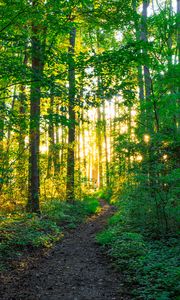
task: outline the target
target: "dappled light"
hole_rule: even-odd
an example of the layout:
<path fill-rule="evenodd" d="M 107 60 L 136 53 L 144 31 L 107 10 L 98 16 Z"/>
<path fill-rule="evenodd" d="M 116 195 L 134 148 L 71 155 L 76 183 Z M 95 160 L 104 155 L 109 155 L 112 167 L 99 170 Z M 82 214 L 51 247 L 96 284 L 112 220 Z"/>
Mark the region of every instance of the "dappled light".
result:
<path fill-rule="evenodd" d="M 1 0 L 0 7 L 0 206 L 0 265 L 2 284 L 0 288 L 0 300 L 38 300 L 42 299 L 63 300 L 126 300 L 130 299 L 159 300 L 179 299 L 178 283 L 179 225 L 178 213 L 179 207 L 180 128 L 179 100 L 180 88 L 179 73 L 180 53 L 179 0 L 126 0 L 84 0 L 72 1 L 35 0 L 9 1 Z"/>

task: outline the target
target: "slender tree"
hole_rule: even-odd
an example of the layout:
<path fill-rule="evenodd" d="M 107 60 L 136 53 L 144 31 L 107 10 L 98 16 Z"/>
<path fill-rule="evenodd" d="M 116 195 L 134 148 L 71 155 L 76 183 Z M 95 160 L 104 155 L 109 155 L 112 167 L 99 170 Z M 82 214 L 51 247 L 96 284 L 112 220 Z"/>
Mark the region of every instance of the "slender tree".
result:
<path fill-rule="evenodd" d="M 5 113 L 5 100 L 2 94 L 1 93 L 2 98 L 0 102 L 0 195 L 2 190 L 4 181 L 4 142 L 3 144 L 4 137 L 5 117 L 4 119 Z"/>
<path fill-rule="evenodd" d="M 68 141 L 68 145 L 67 166 L 67 176 L 66 193 L 67 201 L 72 202 L 74 202 L 75 198 L 74 186 L 75 168 L 75 109 L 75 97 L 76 93 L 75 88 L 75 63 L 74 58 L 75 50 L 76 28 L 74 27 L 71 29 L 69 43 L 70 43 L 68 52 L 69 62 L 68 78 L 69 84 L 69 103 L 68 107 L 69 113 L 69 124 Z"/>
<path fill-rule="evenodd" d="M 47 176 L 48 177 L 50 177 L 52 175 L 53 171 L 54 151 L 55 153 L 55 140 L 54 123 L 53 117 L 54 109 L 54 95 L 52 94 L 50 98 L 49 116 L 49 124 L 48 128 L 49 144 L 48 159 Z"/>
<path fill-rule="evenodd" d="M 39 157 L 40 135 L 40 109 L 41 89 L 43 72 L 44 62 L 45 37 L 45 28 L 43 28 L 38 24 L 36 20 L 32 20 L 32 39 L 31 37 L 32 42 L 32 81 L 30 95 L 30 122 L 29 141 L 30 145 L 29 162 L 29 193 L 27 206 L 27 210 L 34 212 L 39 213 L 40 209 L 39 204 L 40 182 L 39 165 Z M 32 9 L 35 9 L 40 3 L 34 0 L 32 3 Z"/>

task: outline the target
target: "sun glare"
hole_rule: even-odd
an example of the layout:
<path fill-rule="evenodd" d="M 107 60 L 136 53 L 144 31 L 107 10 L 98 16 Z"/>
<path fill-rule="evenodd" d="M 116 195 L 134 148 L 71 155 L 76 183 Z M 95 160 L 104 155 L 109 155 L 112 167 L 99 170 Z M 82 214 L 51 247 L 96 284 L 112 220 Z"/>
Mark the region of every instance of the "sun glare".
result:
<path fill-rule="evenodd" d="M 145 143 L 149 143 L 150 141 L 150 136 L 147 134 L 145 134 L 144 137 L 144 141 Z"/>
<path fill-rule="evenodd" d="M 136 110 L 132 110 L 131 112 L 131 116 L 133 116 L 133 117 L 137 115 L 137 111 Z"/>
<path fill-rule="evenodd" d="M 140 154 L 136 156 L 136 160 L 137 162 L 141 162 L 143 159 L 142 154 L 141 156 Z"/>
<path fill-rule="evenodd" d="M 163 160 L 167 161 L 166 160 L 168 159 L 168 155 L 166 154 L 163 155 Z"/>
<path fill-rule="evenodd" d="M 45 154 L 48 150 L 48 145 L 46 144 L 42 144 L 40 147 L 40 153 Z"/>

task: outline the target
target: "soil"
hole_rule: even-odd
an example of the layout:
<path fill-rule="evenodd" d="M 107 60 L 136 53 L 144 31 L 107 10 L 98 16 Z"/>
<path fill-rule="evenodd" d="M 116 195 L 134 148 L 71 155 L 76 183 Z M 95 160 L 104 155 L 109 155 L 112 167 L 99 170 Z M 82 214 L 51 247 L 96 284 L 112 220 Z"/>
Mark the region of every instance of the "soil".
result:
<path fill-rule="evenodd" d="M 102 202 L 102 209 L 100 213 L 86 220 L 84 224 L 79 225 L 76 229 L 66 232 L 65 236 L 62 241 L 57 244 L 49 253 L 41 257 L 39 251 L 39 256 L 27 269 L 13 271 L 1 277 L 2 281 L 0 295 L 1 300 L 53 300 L 112 300 L 129 299 L 123 290 L 122 277 L 115 271 L 108 257 L 106 257 L 101 248 L 97 243 L 95 239 L 96 234 L 104 228 L 108 218 L 114 211 L 112 207 Z"/>

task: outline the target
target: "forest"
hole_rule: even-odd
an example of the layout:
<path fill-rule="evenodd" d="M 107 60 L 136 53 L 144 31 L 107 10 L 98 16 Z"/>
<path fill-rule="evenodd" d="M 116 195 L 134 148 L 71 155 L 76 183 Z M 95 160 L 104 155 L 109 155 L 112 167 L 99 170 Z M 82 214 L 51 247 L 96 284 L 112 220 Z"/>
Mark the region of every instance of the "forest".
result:
<path fill-rule="evenodd" d="M 153 299 L 157 300 L 180 299 L 179 234 L 180 124 L 180 0 L 0 0 L 0 267 L 0 299 L 87 300 Z"/>

